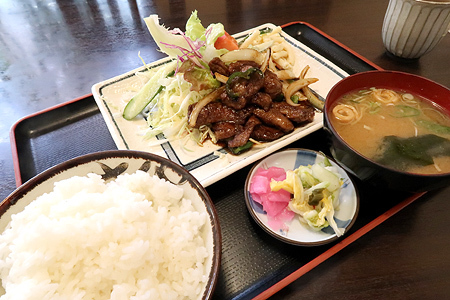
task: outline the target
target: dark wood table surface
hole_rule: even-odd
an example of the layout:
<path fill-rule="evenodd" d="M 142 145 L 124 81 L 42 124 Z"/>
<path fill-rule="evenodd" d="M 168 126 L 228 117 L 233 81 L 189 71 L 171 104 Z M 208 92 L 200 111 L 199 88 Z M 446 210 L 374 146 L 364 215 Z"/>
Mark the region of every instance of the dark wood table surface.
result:
<path fill-rule="evenodd" d="M 381 38 L 382 21 L 389 0 L 369 1 L 354 0 L 246 1 L 205 0 L 175 1 L 137 1 L 113 0 L 83 1 L 39 0 L 0 1 L 0 199 L 4 198 L 15 189 L 14 171 L 9 138 L 10 127 L 20 118 L 50 107 L 90 93 L 93 84 L 142 66 L 138 53 L 148 62 L 164 57 L 157 50 L 142 19 L 151 14 L 158 14 L 166 26 L 183 28 L 191 12 L 196 9 L 204 25 L 214 22 L 222 22 L 229 33 L 235 33 L 266 23 L 281 25 L 296 21 L 307 22 L 384 69 L 404 71 L 426 77 L 446 86 L 450 87 L 450 36 L 446 36 L 432 52 L 413 62 L 404 62 L 394 59 L 385 53 Z M 353 243 L 274 295 L 272 299 L 439 299 L 448 299 L 450 295 L 450 186 L 426 194 Z"/>

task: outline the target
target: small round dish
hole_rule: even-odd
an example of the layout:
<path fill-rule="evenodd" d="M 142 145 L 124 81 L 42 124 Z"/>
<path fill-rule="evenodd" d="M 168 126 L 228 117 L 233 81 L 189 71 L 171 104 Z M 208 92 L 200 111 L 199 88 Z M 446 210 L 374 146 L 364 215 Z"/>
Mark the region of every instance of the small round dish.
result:
<path fill-rule="evenodd" d="M 259 168 L 267 169 L 271 167 L 283 168 L 285 170 L 293 170 L 302 165 L 306 166 L 311 165 L 318 161 L 322 161 L 326 156 L 316 151 L 304 149 L 288 149 L 270 155 L 253 166 L 247 177 L 245 185 L 245 199 L 248 210 L 253 218 L 267 233 L 280 240 L 287 243 L 300 246 L 317 246 L 326 244 L 336 240 L 341 237 L 336 235 L 333 229 L 329 226 L 319 231 L 316 231 L 301 223 L 297 214 L 292 220 L 285 223 L 288 229 L 282 229 L 272 228 L 269 224 L 267 213 L 263 210 L 262 205 L 254 200 L 250 192 L 250 187 L 252 179 Z M 337 168 L 340 176 L 343 181 L 339 199 L 340 203 L 339 208 L 335 210 L 334 218 L 339 228 L 343 229 L 343 237 L 347 233 L 354 223 L 359 210 L 359 195 L 352 180 L 344 170 L 332 160 L 327 157 L 331 164 Z"/>
<path fill-rule="evenodd" d="M 55 183 L 76 176 L 85 176 L 92 173 L 100 175 L 104 181 L 114 180 L 121 174 L 133 174 L 139 170 L 147 173 L 151 176 L 166 180 L 183 189 L 183 197 L 191 202 L 194 210 L 208 217 L 200 233 L 205 241 L 205 257 L 204 266 L 206 279 L 199 288 L 198 298 L 203 300 L 211 298 L 218 279 L 221 257 L 221 232 L 217 214 L 214 205 L 207 192 L 195 178 L 186 169 L 167 159 L 147 152 L 124 150 L 113 150 L 89 154 L 66 161 L 43 172 L 21 185 L 5 199 L 0 203 L 0 227 L 2 233 L 11 220 L 13 214 L 21 212 L 35 199 L 45 193 L 50 193 L 53 189 Z M 190 231 L 186 228 L 181 232 L 185 234 Z M 183 201 L 179 201 L 181 207 Z M 5 292 L 0 291 L 0 295 Z"/>

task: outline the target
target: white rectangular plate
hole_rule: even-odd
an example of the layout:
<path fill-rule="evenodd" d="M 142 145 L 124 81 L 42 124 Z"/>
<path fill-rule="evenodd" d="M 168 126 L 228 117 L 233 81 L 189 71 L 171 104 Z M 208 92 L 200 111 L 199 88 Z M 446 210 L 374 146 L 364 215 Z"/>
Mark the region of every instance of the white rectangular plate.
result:
<path fill-rule="evenodd" d="M 157 146 L 149 145 L 155 141 L 150 141 L 143 138 L 143 133 L 147 127 L 147 123 L 143 118 L 130 121 L 125 120 L 122 116 L 123 108 L 144 83 L 135 73 L 146 69 L 144 65 L 143 67 L 93 85 L 92 90 L 93 95 L 117 147 L 123 149 L 146 151 L 165 157 L 179 164 L 191 172 L 204 187 L 208 186 L 242 168 L 321 128 L 323 124 L 323 115 L 319 111 L 312 122 L 303 127 L 296 128 L 293 132 L 275 141 L 254 147 L 250 151 L 237 155 L 232 155 L 219 146 L 215 145 L 209 141 L 205 142 L 203 146 L 199 146 L 193 142 L 187 144 L 183 141 L 165 142 Z M 350 75 L 331 62 L 284 32 L 281 32 L 284 39 L 294 47 L 297 61 L 302 68 L 307 65 L 311 66 L 306 77 L 314 77 L 320 79 L 310 88 L 324 100 L 333 85 L 343 78 Z M 265 24 L 233 36 L 239 40 L 256 29 L 275 28 L 274 24 Z M 166 58 L 147 65 L 151 68 L 157 68 L 162 65 L 168 63 L 170 59 Z"/>

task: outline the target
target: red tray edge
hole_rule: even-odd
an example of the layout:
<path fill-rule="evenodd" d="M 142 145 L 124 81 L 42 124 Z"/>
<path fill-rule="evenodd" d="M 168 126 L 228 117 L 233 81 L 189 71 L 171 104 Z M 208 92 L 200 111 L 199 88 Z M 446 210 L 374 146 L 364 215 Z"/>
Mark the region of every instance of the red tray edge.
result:
<path fill-rule="evenodd" d="M 366 58 L 353 50 L 340 42 L 311 24 L 307 22 L 299 21 L 293 21 L 295 22 L 290 22 L 280 26 L 282 27 L 282 28 L 297 24 L 303 24 L 309 27 L 339 46 L 344 49 L 351 53 L 353 55 L 357 57 L 374 68 L 378 70 L 383 70 L 383 68 L 382 68 Z"/>
<path fill-rule="evenodd" d="M 416 200 L 423 196 L 427 192 L 423 192 L 412 195 L 376 218 L 358 230 L 317 257 L 295 271 L 253 298 L 253 300 L 259 300 L 266 299 L 282 289 L 316 267 L 320 264 L 352 243 L 403 209 Z"/>
<path fill-rule="evenodd" d="M 13 161 L 14 175 L 15 176 L 16 188 L 23 184 L 21 177 L 20 170 L 19 156 L 16 137 L 15 134 L 17 128 L 20 123 L 26 120 L 36 116 L 47 112 L 67 105 L 81 100 L 92 96 L 92 94 L 87 94 L 73 99 L 53 106 L 34 113 L 23 117 L 16 121 L 11 127 L 9 137 L 10 135 L 10 141 Z"/>

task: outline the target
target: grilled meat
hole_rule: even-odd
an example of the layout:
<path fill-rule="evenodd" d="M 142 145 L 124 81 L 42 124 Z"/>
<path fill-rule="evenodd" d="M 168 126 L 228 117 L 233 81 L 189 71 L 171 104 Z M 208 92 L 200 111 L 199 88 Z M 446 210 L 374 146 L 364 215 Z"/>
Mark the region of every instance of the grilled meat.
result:
<path fill-rule="evenodd" d="M 268 142 L 273 141 L 281 137 L 285 134 L 284 132 L 278 129 L 268 126 L 262 124 L 258 124 L 260 125 L 255 126 L 250 137 L 258 141 L 264 142 Z"/>
<path fill-rule="evenodd" d="M 268 68 L 264 73 L 264 92 L 270 95 L 271 98 L 273 99 L 277 98 L 281 93 L 282 95 L 282 83 L 276 74 L 271 71 Z"/>
<path fill-rule="evenodd" d="M 315 114 L 314 108 L 306 101 L 300 101 L 300 106 L 292 106 L 285 102 L 273 102 L 272 107 L 273 109 L 277 110 L 284 115 L 290 120 L 296 123 L 302 123 L 309 122 L 313 121 Z"/>
<path fill-rule="evenodd" d="M 269 70 L 262 73 L 256 63 L 249 61 L 242 61 L 226 64 L 218 58 L 214 58 L 209 64 L 211 71 L 216 72 L 228 77 L 228 81 L 219 99 L 204 106 L 198 116 L 196 123 L 197 128 L 203 125 L 209 125 L 218 140 L 226 142 L 229 148 L 244 146 L 250 138 L 263 142 L 273 141 L 294 130 L 296 124 L 302 124 L 313 121 L 315 113 L 314 108 L 306 101 L 297 106 L 293 106 L 283 101 L 276 102 L 283 93 L 282 84 L 277 75 Z M 188 109 L 190 114 L 195 104 Z"/>
<path fill-rule="evenodd" d="M 222 122 L 226 121 L 229 122 L 233 122 L 239 124 L 245 124 L 245 119 L 242 118 L 242 113 L 239 113 L 235 110 L 221 103 L 217 102 L 212 102 L 203 107 L 200 111 L 196 123 L 196 128 L 197 128 L 203 125 L 209 125 L 213 123 Z M 193 105 L 191 105 L 188 111 L 192 111 Z"/>
<path fill-rule="evenodd" d="M 260 107 L 265 110 L 268 111 L 272 104 L 272 100 L 269 94 L 261 92 L 259 92 L 250 97 L 249 102 L 250 103 Z"/>
<path fill-rule="evenodd" d="M 262 122 L 270 126 L 276 127 L 286 133 L 290 132 L 294 130 L 294 126 L 292 122 L 284 115 L 279 111 L 276 109 L 271 108 L 267 111 L 258 108 L 254 110 L 253 114 L 259 118 Z"/>
<path fill-rule="evenodd" d="M 227 65 L 218 57 L 214 57 L 208 64 L 210 69 L 213 73 L 217 73 L 221 74 L 225 76 L 229 76 L 231 74 L 229 70 Z"/>
<path fill-rule="evenodd" d="M 251 116 L 246 123 L 243 129 L 234 136 L 234 138 L 228 141 L 228 147 L 232 148 L 239 147 L 245 145 L 248 141 L 253 130 L 256 125 L 261 124 L 261 121 L 257 118 L 255 116 Z"/>
<path fill-rule="evenodd" d="M 237 134 L 239 132 L 243 130 L 243 125 L 237 124 L 233 122 L 219 122 L 212 124 L 211 130 L 212 129 L 215 135 L 217 140 L 223 140 L 231 138 Z"/>
<path fill-rule="evenodd" d="M 237 62 L 230 63 L 228 67 L 228 69 L 230 73 L 231 74 L 235 72 L 244 72 L 251 68 L 255 68 L 259 69 L 260 67 L 258 64 L 252 61 L 235 61 Z"/>

